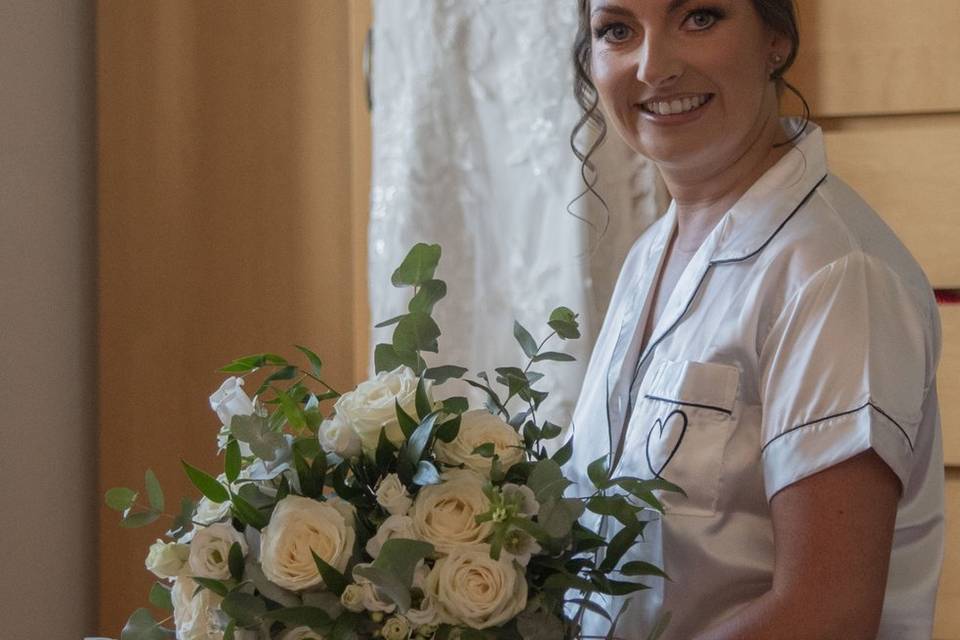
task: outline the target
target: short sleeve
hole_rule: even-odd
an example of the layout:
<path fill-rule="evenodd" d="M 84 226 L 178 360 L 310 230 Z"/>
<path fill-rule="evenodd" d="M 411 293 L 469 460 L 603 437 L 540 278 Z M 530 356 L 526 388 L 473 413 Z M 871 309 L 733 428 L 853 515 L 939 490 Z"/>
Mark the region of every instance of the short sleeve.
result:
<path fill-rule="evenodd" d="M 854 252 L 819 269 L 789 299 L 763 343 L 760 356 L 760 390 L 763 407 L 762 430 L 762 459 L 767 499 L 787 486 L 872 448 L 896 474 L 904 488 L 909 478 L 925 396 L 934 380 L 935 361 L 929 307 L 922 295 L 876 258 Z"/>

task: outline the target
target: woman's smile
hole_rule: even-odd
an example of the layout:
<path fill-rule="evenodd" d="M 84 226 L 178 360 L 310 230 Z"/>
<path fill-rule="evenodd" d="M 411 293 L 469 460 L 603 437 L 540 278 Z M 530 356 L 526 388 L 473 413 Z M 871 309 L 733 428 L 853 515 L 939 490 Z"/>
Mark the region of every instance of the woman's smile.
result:
<path fill-rule="evenodd" d="M 691 94 L 661 97 L 657 97 L 637 105 L 643 117 L 648 121 L 654 124 L 670 125 L 675 124 L 683 124 L 700 118 L 714 97 L 710 92 L 703 94 Z"/>

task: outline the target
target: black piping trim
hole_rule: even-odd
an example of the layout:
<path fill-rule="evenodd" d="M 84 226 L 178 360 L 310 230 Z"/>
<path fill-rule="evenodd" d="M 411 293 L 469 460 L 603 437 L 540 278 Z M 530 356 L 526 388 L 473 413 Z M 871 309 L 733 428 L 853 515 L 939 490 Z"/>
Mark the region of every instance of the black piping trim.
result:
<path fill-rule="evenodd" d="M 742 257 L 722 260 L 711 261 L 711 265 L 721 265 L 739 262 L 747 260 L 755 256 L 765 249 L 786 225 L 811 198 L 818 189 L 827 179 L 829 175 L 824 175 L 804 198 L 800 202 L 791 213 L 778 227 L 762 245 L 753 252 Z"/>
<path fill-rule="evenodd" d="M 645 398 L 655 400 L 666 402 L 678 405 L 712 410 L 720 412 L 728 415 L 732 415 L 732 411 L 717 406 L 687 402 L 656 396 L 649 394 L 645 394 Z"/>
<path fill-rule="evenodd" d="M 902 426 L 888 414 L 879 407 L 871 402 L 868 402 L 863 405 L 855 409 L 835 414 L 799 425 L 791 428 L 776 436 L 766 443 L 761 449 L 761 455 L 775 441 L 784 436 L 795 431 L 837 418 L 842 417 L 856 413 L 868 408 L 872 408 L 879 413 L 898 428 L 907 441 L 911 451 L 914 452 L 914 445 L 909 436 Z"/>

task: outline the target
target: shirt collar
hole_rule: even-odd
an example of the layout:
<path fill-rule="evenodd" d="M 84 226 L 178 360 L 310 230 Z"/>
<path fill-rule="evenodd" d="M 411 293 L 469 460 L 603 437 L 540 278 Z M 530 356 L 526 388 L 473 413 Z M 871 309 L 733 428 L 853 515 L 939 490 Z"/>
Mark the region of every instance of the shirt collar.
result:
<path fill-rule="evenodd" d="M 710 263 L 729 262 L 743 260 L 757 253 L 766 246 L 823 180 L 827 174 L 827 165 L 822 130 L 812 122 L 808 124 L 791 149 L 751 187 L 726 214 L 716 230 L 719 235 Z M 804 123 L 797 119 L 784 119 L 784 131 L 795 132 Z"/>

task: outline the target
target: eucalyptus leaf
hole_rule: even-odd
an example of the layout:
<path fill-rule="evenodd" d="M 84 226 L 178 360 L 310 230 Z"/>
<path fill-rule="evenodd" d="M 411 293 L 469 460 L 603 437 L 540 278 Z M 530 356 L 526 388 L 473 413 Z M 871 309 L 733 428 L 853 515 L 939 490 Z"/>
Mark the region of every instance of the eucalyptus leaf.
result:
<path fill-rule="evenodd" d="M 148 511 L 143 511 L 128 513 L 122 518 L 120 523 L 123 528 L 138 528 L 149 525 L 154 522 L 160 517 L 161 513 L 153 509 Z"/>
<path fill-rule="evenodd" d="M 534 362 L 552 361 L 559 362 L 571 362 L 577 359 L 573 356 L 565 353 L 557 352 L 544 352 L 538 354 L 532 358 Z"/>
<path fill-rule="evenodd" d="M 387 372 L 392 371 L 406 363 L 405 357 L 398 354 L 393 345 L 388 343 L 381 343 L 376 345 L 374 352 L 374 360 L 376 373 Z"/>
<path fill-rule="evenodd" d="M 528 481 L 528 486 L 534 493 L 538 501 L 542 504 L 548 501 L 561 498 L 566 489 L 572 483 L 564 476 L 559 464 L 550 459 L 537 462 L 531 471 Z"/>
<path fill-rule="evenodd" d="M 160 582 L 155 582 L 152 586 L 148 598 L 150 604 L 159 609 L 169 611 L 173 610 L 171 595 L 171 588 Z"/>
<path fill-rule="evenodd" d="M 381 322 L 375 325 L 375 328 L 383 328 L 394 325 L 404 318 L 406 314 L 400 314 L 402 315 L 395 316 L 387 320 Z"/>
<path fill-rule="evenodd" d="M 393 538 L 385 542 L 377 558 L 372 565 L 355 567 L 354 571 L 357 575 L 366 578 L 379 588 L 397 605 L 401 612 L 405 612 L 411 605 L 410 587 L 412 583 L 414 570 L 419 562 L 433 553 L 434 549 L 433 545 L 421 541 L 398 538 Z"/>
<path fill-rule="evenodd" d="M 412 313 L 420 312 L 428 314 L 432 313 L 434 305 L 447 295 L 447 286 L 445 282 L 440 280 L 432 279 L 421 283 L 417 292 L 411 300 L 408 306 L 408 310 Z"/>
<path fill-rule="evenodd" d="M 267 619 L 281 622 L 290 627 L 305 626 L 310 628 L 319 633 L 328 633 L 333 625 L 333 621 L 329 614 L 321 608 L 305 606 L 295 606 L 269 611 L 263 617 Z"/>
<path fill-rule="evenodd" d="M 437 353 L 439 349 L 438 340 L 441 332 L 435 321 L 428 314 L 421 312 L 413 312 L 404 317 L 397 325 L 393 334 L 393 343 L 395 350 L 399 353 L 415 353 L 421 351 Z"/>
<path fill-rule="evenodd" d="M 145 486 L 150 507 L 154 510 L 161 512 L 165 509 L 164 499 L 164 495 L 158 480 L 154 472 L 149 468 L 145 473 Z"/>
<path fill-rule="evenodd" d="M 229 589 L 223 581 L 210 578 L 196 576 L 192 578 L 198 585 L 222 597 L 227 595 L 229 593 Z"/>
<path fill-rule="evenodd" d="M 439 385 L 451 379 L 460 379 L 468 370 L 467 368 L 453 365 L 446 365 L 442 366 L 434 367 L 425 370 L 423 376 L 434 381 Z"/>
<path fill-rule="evenodd" d="M 552 312 L 548 323 L 550 327 L 556 331 L 559 337 L 565 340 L 570 339 L 576 339 L 581 337 L 577 320 L 578 316 L 569 309 L 565 307 L 559 307 Z"/>
<path fill-rule="evenodd" d="M 266 603 L 261 598 L 235 589 L 226 595 L 220 605 L 220 609 L 226 614 L 237 622 L 238 626 L 249 627 L 256 625 L 267 611 Z"/>
<path fill-rule="evenodd" d="M 538 517 L 538 523 L 548 535 L 554 538 L 564 538 L 569 534 L 574 524 L 584 512 L 584 504 L 579 499 L 562 499 L 554 499 L 542 504 Z"/>
<path fill-rule="evenodd" d="M 277 450 L 283 447 L 285 442 L 283 434 L 271 429 L 269 419 L 258 415 L 238 416 L 232 418 L 230 426 L 230 433 L 239 441 L 248 444 L 251 450 L 257 457 L 266 462 L 274 461 L 277 456 Z M 302 425 L 302 412 L 286 394 L 280 394 L 282 406 L 285 399 L 290 411 L 301 416 Z"/>
<path fill-rule="evenodd" d="M 250 581 L 262 596 L 284 607 L 295 607 L 301 605 L 301 600 L 299 596 L 293 592 L 282 588 L 269 581 L 264 574 L 260 565 L 248 558 L 244 570 L 244 575 L 246 579 Z"/>
<path fill-rule="evenodd" d="M 418 286 L 429 280 L 433 279 L 434 273 L 441 257 L 441 247 L 437 244 L 430 245 L 423 243 L 418 243 L 412 248 L 399 266 L 392 275 L 391 282 L 395 287 L 410 286 Z"/>
<path fill-rule="evenodd" d="M 134 505 L 139 494 L 134 490 L 124 487 L 116 487 L 108 490 L 105 495 L 105 502 L 108 507 L 114 510 L 123 512 Z"/>
<path fill-rule="evenodd" d="M 168 640 L 174 637 L 174 633 L 172 630 L 164 629 L 153 617 L 149 610 L 145 608 L 138 608 L 129 618 L 121 632 L 120 640 Z"/>
<path fill-rule="evenodd" d="M 538 350 L 538 346 L 535 340 L 527 329 L 522 326 L 518 321 L 514 321 L 513 333 L 516 340 L 520 345 L 523 351 L 528 358 L 534 358 L 536 355 Z"/>

